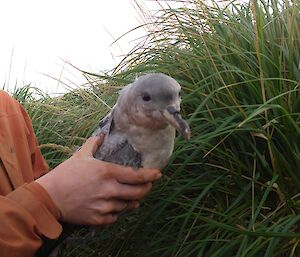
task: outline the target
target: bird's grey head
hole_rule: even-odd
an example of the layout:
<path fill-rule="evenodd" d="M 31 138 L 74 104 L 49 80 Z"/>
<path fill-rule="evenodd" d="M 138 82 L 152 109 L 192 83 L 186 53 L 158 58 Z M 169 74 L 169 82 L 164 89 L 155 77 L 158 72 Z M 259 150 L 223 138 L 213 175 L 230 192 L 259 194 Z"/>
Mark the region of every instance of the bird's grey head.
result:
<path fill-rule="evenodd" d="M 181 87 L 177 81 L 169 76 L 161 73 L 151 73 L 140 77 L 121 92 L 118 102 L 124 106 L 126 105 L 126 112 L 131 118 L 133 123 L 139 126 L 145 126 L 153 129 L 165 127 L 169 124 L 173 126 L 178 131 L 188 140 L 190 136 L 190 130 L 188 124 L 181 118 L 180 111 L 180 103 L 181 99 L 180 96 Z"/>

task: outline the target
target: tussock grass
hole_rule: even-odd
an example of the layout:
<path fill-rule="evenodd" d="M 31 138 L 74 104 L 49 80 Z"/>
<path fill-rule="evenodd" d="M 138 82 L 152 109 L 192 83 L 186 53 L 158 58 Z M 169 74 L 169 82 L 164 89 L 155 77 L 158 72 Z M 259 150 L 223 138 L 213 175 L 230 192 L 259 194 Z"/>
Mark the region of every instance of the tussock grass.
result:
<path fill-rule="evenodd" d="M 300 68 L 300 1 L 253 1 L 242 4 L 233 2 L 220 6 L 213 2 L 208 5 L 204 1 L 183 1 L 183 7 L 162 9 L 157 17 L 152 17 L 147 38 L 128 55 L 110 75 L 84 74 L 93 81 L 91 88 L 70 93 L 58 99 L 44 97 L 38 101 L 32 100 L 26 103 L 32 117 L 41 143 L 53 143 L 71 148 L 75 144 L 80 144 L 93 130 L 98 120 L 108 109 L 97 97 L 112 103 L 111 86 L 121 86 L 130 82 L 137 75 L 147 72 L 163 72 L 172 76 L 180 82 L 183 88 L 183 115 L 187 118 L 192 130 L 192 139 L 187 144 L 180 136 L 176 142 L 176 149 L 161 181 L 155 185 L 154 189 L 138 211 L 121 216 L 119 223 L 99 233 L 97 240 L 84 248 L 66 249 L 62 256 L 147 256 L 172 257 L 283 256 L 299 256 L 300 184 L 300 101 L 299 93 Z M 66 156 L 61 149 L 45 149 L 45 157 L 54 165 Z M 102 84 L 96 88 L 98 79 Z"/>
<path fill-rule="evenodd" d="M 27 110 L 32 119 L 33 126 L 37 136 L 42 151 L 50 166 L 54 167 L 63 160 L 69 157 L 78 146 L 81 146 L 84 141 L 90 136 L 97 126 L 101 118 L 108 112 L 115 102 L 117 94 L 117 89 L 107 83 L 106 82 L 105 87 L 98 88 L 94 88 L 94 81 L 90 81 L 90 83 L 85 87 L 74 90 L 59 97 L 54 98 L 36 89 L 27 86 L 14 92 L 14 96 L 20 101 Z"/>

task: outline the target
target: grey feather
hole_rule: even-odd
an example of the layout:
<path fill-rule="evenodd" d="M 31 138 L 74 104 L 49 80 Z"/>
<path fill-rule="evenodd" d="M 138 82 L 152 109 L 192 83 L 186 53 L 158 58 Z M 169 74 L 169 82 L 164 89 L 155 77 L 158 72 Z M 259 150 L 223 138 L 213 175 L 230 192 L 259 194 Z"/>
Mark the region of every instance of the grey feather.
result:
<path fill-rule="evenodd" d="M 130 166 L 136 168 L 141 167 L 141 155 L 136 151 L 134 149 L 129 143 L 125 133 L 114 131 L 114 125 L 113 116 L 109 115 L 100 121 L 99 126 L 100 129 L 97 130 L 98 133 L 103 133 L 107 135 L 104 142 L 102 147 L 98 148 L 94 155 L 95 158 L 101 160 L 121 165 Z"/>
<path fill-rule="evenodd" d="M 103 133 L 106 135 L 103 143 L 93 156 L 100 160 L 111 162 L 122 165 L 131 166 L 137 168 L 141 167 L 162 169 L 167 163 L 173 151 L 175 134 L 175 128 L 185 135 L 185 137 L 189 137 L 189 128 L 186 122 L 182 120 L 179 113 L 180 109 L 180 96 L 179 98 L 180 85 L 172 78 L 164 74 L 158 73 L 152 73 L 140 77 L 131 84 L 122 89 L 116 104 L 108 115 L 100 121 L 99 127 L 92 135 L 97 135 Z"/>

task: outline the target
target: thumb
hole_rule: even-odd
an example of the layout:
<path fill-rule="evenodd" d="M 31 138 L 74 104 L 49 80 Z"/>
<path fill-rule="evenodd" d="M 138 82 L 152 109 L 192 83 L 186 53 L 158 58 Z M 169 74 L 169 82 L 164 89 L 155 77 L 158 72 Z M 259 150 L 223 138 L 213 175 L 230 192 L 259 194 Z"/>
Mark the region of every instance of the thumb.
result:
<path fill-rule="evenodd" d="M 87 155 L 92 157 L 93 155 L 96 151 L 102 144 L 104 140 L 105 136 L 105 134 L 99 134 L 101 135 L 91 137 L 87 139 L 85 143 L 84 143 L 79 151 L 82 154 Z"/>

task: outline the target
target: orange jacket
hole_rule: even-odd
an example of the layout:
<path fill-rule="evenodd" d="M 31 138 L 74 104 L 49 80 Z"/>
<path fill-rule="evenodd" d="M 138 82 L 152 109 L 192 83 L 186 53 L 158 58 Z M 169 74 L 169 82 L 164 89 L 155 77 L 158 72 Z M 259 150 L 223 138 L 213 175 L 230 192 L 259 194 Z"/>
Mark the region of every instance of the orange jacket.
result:
<path fill-rule="evenodd" d="M 48 167 L 37 146 L 37 140 L 35 136 L 29 116 L 20 104 L 6 93 L 0 90 L 0 256 L 3 257 L 25 257 L 34 256 L 36 252 L 42 244 L 42 238 L 57 239 L 62 231 L 62 227 L 58 221 L 59 217 L 59 213 L 48 193 L 37 183 L 33 182 L 35 179 L 48 172 Z"/>

